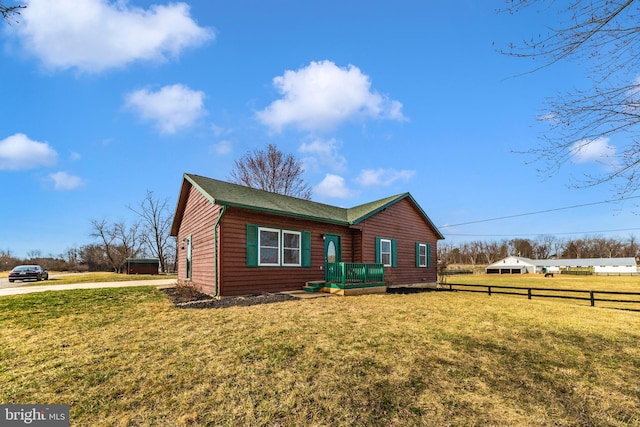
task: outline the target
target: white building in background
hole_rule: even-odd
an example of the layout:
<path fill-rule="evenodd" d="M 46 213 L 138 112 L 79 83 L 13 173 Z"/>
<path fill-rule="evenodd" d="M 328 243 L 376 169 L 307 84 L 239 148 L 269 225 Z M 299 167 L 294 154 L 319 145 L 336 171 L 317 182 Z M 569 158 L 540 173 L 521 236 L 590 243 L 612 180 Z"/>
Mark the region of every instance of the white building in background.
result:
<path fill-rule="evenodd" d="M 486 267 L 486 274 L 515 274 L 538 273 L 548 272 L 551 273 L 560 273 L 561 269 L 572 268 L 576 268 L 593 269 L 594 274 L 611 274 L 622 273 L 629 274 L 638 272 L 636 261 L 635 257 L 615 258 L 596 258 L 574 259 L 534 260 L 528 258 L 512 256 L 503 259 L 491 264 Z"/>

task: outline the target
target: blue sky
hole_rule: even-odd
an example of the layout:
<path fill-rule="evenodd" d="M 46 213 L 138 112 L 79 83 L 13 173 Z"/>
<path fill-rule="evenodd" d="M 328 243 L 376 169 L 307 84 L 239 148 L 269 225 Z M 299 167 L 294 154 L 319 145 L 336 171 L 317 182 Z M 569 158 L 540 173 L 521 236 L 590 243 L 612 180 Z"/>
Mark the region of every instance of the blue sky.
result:
<path fill-rule="evenodd" d="M 535 63 L 498 54 L 497 49 L 536 34 L 554 18 L 553 13 L 496 14 L 503 2 L 466 0 L 456 2 L 284 1 L 188 1 L 29 0 L 18 23 L 1 23 L 0 96 L 0 248 L 24 257 L 32 249 L 56 256 L 69 248 L 91 243 L 91 220 L 132 221 L 136 216 L 126 208 L 143 200 L 148 189 L 174 207 L 184 172 L 226 180 L 237 157 L 272 143 L 305 161 L 305 179 L 313 188 L 313 200 L 348 207 L 409 190 L 450 242 L 536 236 L 540 234 L 630 236 L 638 231 L 635 203 L 604 204 L 463 226 L 448 225 L 613 199 L 616 193 L 609 186 L 573 189 L 571 177 L 602 171 L 597 153 L 584 153 L 550 179 L 542 180 L 526 155 L 514 154 L 540 144 L 537 117 L 542 116 L 545 98 L 586 85 L 582 64 L 562 63 L 522 77 L 509 78 L 535 68 Z M 615 139 L 600 144 L 604 150 L 615 150 Z"/>

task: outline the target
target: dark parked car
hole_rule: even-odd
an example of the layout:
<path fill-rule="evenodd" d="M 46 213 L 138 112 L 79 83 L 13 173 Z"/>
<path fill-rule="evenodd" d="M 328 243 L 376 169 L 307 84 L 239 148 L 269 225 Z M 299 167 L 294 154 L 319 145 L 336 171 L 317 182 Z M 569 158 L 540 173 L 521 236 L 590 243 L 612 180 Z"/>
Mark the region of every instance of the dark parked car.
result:
<path fill-rule="evenodd" d="M 9 274 L 9 282 L 13 282 L 16 280 L 48 280 L 48 272 L 38 265 L 22 265 L 14 268 Z"/>

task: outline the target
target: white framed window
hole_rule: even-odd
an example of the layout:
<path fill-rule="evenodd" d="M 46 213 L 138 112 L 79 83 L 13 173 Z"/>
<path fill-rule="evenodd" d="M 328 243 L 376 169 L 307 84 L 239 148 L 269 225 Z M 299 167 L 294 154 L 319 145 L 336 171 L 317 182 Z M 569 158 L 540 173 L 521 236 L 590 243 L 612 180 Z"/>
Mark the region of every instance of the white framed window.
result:
<path fill-rule="evenodd" d="M 380 262 L 386 267 L 392 267 L 392 247 L 391 240 L 387 239 L 380 239 Z"/>
<path fill-rule="evenodd" d="M 307 268 L 311 267 L 311 231 L 301 231 L 289 230 L 272 227 L 265 227 L 252 224 L 246 224 L 246 267 L 303 267 Z"/>
<path fill-rule="evenodd" d="M 280 230 L 276 229 L 266 228 L 259 227 L 258 230 L 258 265 L 263 266 L 280 266 Z"/>
<path fill-rule="evenodd" d="M 192 237 L 193 236 L 189 235 L 184 239 L 186 250 L 185 256 L 186 260 L 186 266 L 185 279 L 189 282 L 192 278 Z"/>
<path fill-rule="evenodd" d="M 419 259 L 418 266 L 421 267 L 427 267 L 427 245 L 425 244 L 420 243 L 419 245 L 418 243 L 418 261 Z"/>
<path fill-rule="evenodd" d="M 283 230 L 282 233 L 282 261 L 283 259 L 282 265 L 287 266 L 301 266 L 301 242 L 302 240 L 300 232 Z"/>

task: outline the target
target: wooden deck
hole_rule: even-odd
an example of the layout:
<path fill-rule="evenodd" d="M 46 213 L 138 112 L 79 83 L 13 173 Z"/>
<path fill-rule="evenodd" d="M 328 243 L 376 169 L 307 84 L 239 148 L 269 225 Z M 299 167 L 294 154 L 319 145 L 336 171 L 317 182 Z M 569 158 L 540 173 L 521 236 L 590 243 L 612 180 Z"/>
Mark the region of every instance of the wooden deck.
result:
<path fill-rule="evenodd" d="M 325 263 L 325 281 L 308 281 L 302 289 L 308 292 L 325 292 L 340 295 L 358 295 L 376 293 L 385 293 L 387 288 L 384 279 L 384 266 L 381 264 L 336 262 L 338 263 Z"/>

